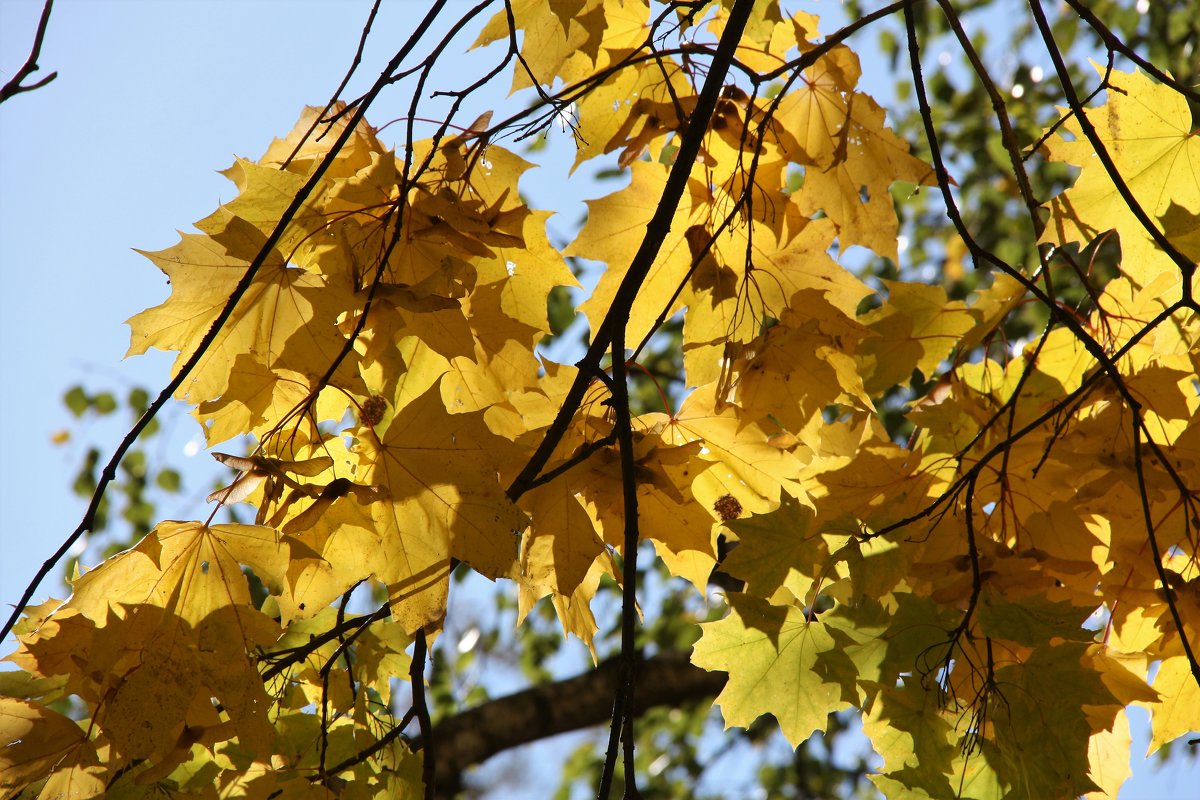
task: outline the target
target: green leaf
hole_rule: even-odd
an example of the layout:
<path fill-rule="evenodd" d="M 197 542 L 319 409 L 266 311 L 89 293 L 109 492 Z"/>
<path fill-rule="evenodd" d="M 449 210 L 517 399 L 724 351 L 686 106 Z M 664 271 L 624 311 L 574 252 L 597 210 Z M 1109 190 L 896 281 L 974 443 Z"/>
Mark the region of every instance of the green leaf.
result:
<path fill-rule="evenodd" d="M 77 385 L 70 388 L 65 394 L 63 398 L 64 403 L 74 416 L 81 417 L 86 411 L 90 404 L 89 398 L 81 386 Z"/>
<path fill-rule="evenodd" d="M 155 480 L 156 484 L 162 489 L 169 492 L 178 492 L 181 486 L 181 476 L 175 469 L 165 468 L 156 475 Z"/>
<path fill-rule="evenodd" d="M 848 707 L 839 684 L 826 681 L 816 669 L 818 657 L 835 649 L 835 641 L 822 622 L 807 620 L 802 609 L 775 606 L 749 595 L 732 593 L 728 598 L 731 608 L 729 616 L 720 621 L 702 624 L 703 635 L 694 647 L 692 662 L 707 670 L 729 672 L 729 681 L 715 702 L 721 707 L 726 726 L 748 727 L 761 715 L 769 713 L 775 716 L 785 737 L 794 746 L 805 740 L 815 731 L 825 731 L 829 714 Z"/>
<path fill-rule="evenodd" d="M 1034 647 L 1060 640 L 1085 642 L 1094 639 L 1094 633 L 1083 629 L 1081 624 L 1095 609 L 1077 606 L 1069 601 L 1053 602 L 1040 595 L 1021 598 L 1019 602 L 1005 598 L 995 591 L 984 591 L 980 596 L 977 618 L 982 631 L 988 636 Z"/>
<path fill-rule="evenodd" d="M 103 392 L 92 397 L 92 406 L 99 414 L 106 415 L 115 411 L 117 407 L 116 399 L 111 392 Z"/>

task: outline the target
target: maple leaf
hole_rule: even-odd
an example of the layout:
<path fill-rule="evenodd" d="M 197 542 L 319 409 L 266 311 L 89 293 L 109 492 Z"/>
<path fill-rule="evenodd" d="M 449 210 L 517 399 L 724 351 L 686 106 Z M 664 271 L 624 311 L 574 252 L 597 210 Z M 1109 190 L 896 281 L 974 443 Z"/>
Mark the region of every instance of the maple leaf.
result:
<path fill-rule="evenodd" d="M 347 127 L 351 118 L 345 103 L 340 101 L 327 108 L 306 105 L 292 130 L 283 139 L 275 138 L 259 162 L 261 166 L 279 168 L 287 164 L 286 170 L 302 175 L 308 175 L 317 162 L 328 154 L 331 144 Z M 360 122 L 345 145 L 338 152 L 328 173 L 333 179 L 349 177 L 371 164 L 372 154 L 384 151 L 374 128 L 365 122 Z M 321 125 L 324 135 L 316 136 L 309 134 L 317 125 Z"/>
<path fill-rule="evenodd" d="M 524 495 L 522 505 L 529 515 L 532 523 L 521 548 L 520 580 L 533 586 L 548 587 L 560 595 L 571 596 L 605 547 L 597 535 L 596 524 L 573 486 L 565 482 L 555 482 L 532 490 Z"/>
<path fill-rule="evenodd" d="M 631 183 L 626 188 L 589 203 L 588 222 L 564 253 L 568 256 L 577 256 L 605 262 L 608 266 L 590 297 L 578 308 L 586 316 L 593 331 L 598 329 L 640 244 L 645 227 L 653 215 L 666 182 L 667 172 L 663 165 L 638 161 L 631 165 Z M 691 252 L 686 240 L 686 232 L 692 223 L 706 223 L 708 214 L 702 187 L 694 183 L 689 185 L 690 201 L 686 199 L 676 208 L 668 237 L 662 242 L 657 259 L 647 275 L 629 316 L 626 336 L 632 341 L 638 341 L 647 334 L 667 299 L 672 296 L 687 274 L 691 261 Z M 678 303 L 667 311 L 668 315 L 678 308 Z"/>
<path fill-rule="evenodd" d="M 383 487 L 389 499 L 372 505 L 372 516 L 383 546 L 384 559 L 374 573 L 390 587 L 394 602 L 403 601 L 414 609 L 410 618 L 424 624 L 441 618 L 450 557 L 461 559 L 491 578 L 507 573 L 516 557 L 517 538 L 528 522 L 525 516 L 505 495 L 499 483 L 500 468 L 516 461 L 516 449 L 508 441 L 488 431 L 479 414 L 448 414 L 435 387 L 401 409 L 380 437 L 368 433 L 362 440 L 359 454 L 365 482 Z"/>
<path fill-rule="evenodd" d="M 544 334 L 551 333 L 547 317 L 547 297 L 554 287 L 580 288 L 579 282 L 567 265 L 561 253 L 551 245 L 546 234 L 546 222 L 550 216 L 549 212 L 531 211 L 523 207 L 520 229 L 521 246 L 494 245 L 495 259 L 478 263 L 480 282 L 485 285 L 498 285 L 501 312 L 514 321 Z"/>
<path fill-rule="evenodd" d="M 836 642 L 821 622 L 809 620 L 800 608 L 775 606 L 748 595 L 730 594 L 730 615 L 723 620 L 702 624 L 702 636 L 693 649 L 692 662 L 705 669 L 728 671 L 730 680 L 715 702 L 720 706 L 727 727 L 735 725 L 747 727 L 762 714 L 773 713 L 789 742 L 796 744 L 806 739 L 815 731 L 824 730 L 830 713 L 849 706 L 842 698 L 839 683 L 826 681 L 815 668 L 819 658 L 835 648 Z"/>
<path fill-rule="evenodd" d="M 0 791 L 6 797 L 15 797 L 27 785 L 46 775 L 50 776 L 46 786 L 52 790 L 69 787 L 73 793 L 70 797 L 93 797 L 102 795 L 105 786 L 104 773 L 92 743 L 77 722 L 50 709 L 30 701 L 0 696 Z"/>
<path fill-rule="evenodd" d="M 778 318 L 788 308 L 805 315 L 803 305 L 794 301 L 805 290 L 821 295 L 826 305 L 835 308 L 846 318 L 855 320 L 859 303 L 875 292 L 830 257 L 829 252 L 839 234 L 835 223 L 829 217 L 802 222 L 799 230 L 786 237 L 774 235 L 768 227 L 755 222 L 749 234 L 740 229 L 731 234 L 729 248 L 741 257 L 731 257 L 725 262 L 731 265 L 742 264 L 746 284 L 753 287 L 753 291 L 743 290 L 751 297 L 758 297 L 763 314 Z"/>
<path fill-rule="evenodd" d="M 1164 85 L 1154 83 L 1139 71 L 1108 70 L 1093 64 L 1109 85 L 1108 100 L 1102 107 L 1085 111 L 1096 129 L 1117 170 L 1139 204 L 1153 220 L 1168 213 L 1173 206 L 1193 214 L 1200 213 L 1200 136 L 1192 130 L 1191 115 L 1186 99 Z M 1052 159 L 1082 167 L 1075 184 L 1049 203 L 1051 219 L 1042 240 L 1062 245 L 1073 243 L 1087 244 L 1104 231 L 1116 229 L 1121 239 L 1123 273 L 1141 287 L 1147 287 L 1159 274 L 1179 272 L 1173 261 L 1159 248 L 1118 191 L 1111 177 L 1096 157 L 1077 120 L 1068 118 L 1059 135 L 1045 145 Z"/>
<path fill-rule="evenodd" d="M 857 56 L 845 46 L 836 46 L 806 70 L 796 88 L 783 96 L 775 114 L 776 123 L 770 129 L 790 161 L 824 170 L 832 166 L 846 131 L 850 109 L 848 98 L 857 84 L 861 71 Z"/>
<path fill-rule="evenodd" d="M 1083 711 L 1084 707 L 1114 704 L 1114 700 L 1095 673 L 1081 673 L 1078 667 L 1085 645 L 1069 643 L 1053 647 L 1039 647 L 1025 662 L 1002 667 L 996 671 L 996 683 L 1005 701 L 995 720 L 997 754 L 986 758 L 1004 784 L 1024 796 L 1061 796 L 1082 794 L 1097 788 L 1088 778 L 1088 734 L 1091 728 Z M 1060 735 L 1051 737 L 1051 731 L 1061 731 Z"/>
<path fill-rule="evenodd" d="M 909 154 L 908 145 L 884 125 L 885 112 L 871 97 L 853 90 L 861 73 L 857 56 L 845 47 L 837 47 L 818 61 L 800 87 L 784 96 L 776 115 L 780 123 L 771 130 L 787 157 L 805 166 L 804 183 L 795 199 L 805 217 L 821 209 L 837 226 L 840 248 L 859 243 L 894 261 L 897 257 L 896 240 L 897 223 L 889 188 L 896 180 L 925 185 L 933 182 L 933 169 Z"/>
<path fill-rule="evenodd" d="M 251 565 L 265 580 L 281 579 L 288 556 L 273 530 L 256 526 L 234 525 L 205 526 L 194 522 L 161 523 L 139 545 L 76 579 L 72 596 L 53 616 L 72 626 L 103 630 L 103 638 L 85 633 L 76 640 L 76 655 L 66 660 L 54 654 L 54 638 L 35 634 L 23 639 L 23 648 L 43 671 L 76 673 L 84 697 L 104 700 L 101 725 L 124 758 L 162 757 L 171 752 L 185 722 L 216 725 L 216 721 L 192 717 L 195 696 L 218 697 L 231 715 L 233 727 L 223 738 L 236 734 L 248 746 L 262 746 L 271 736 L 266 714 L 269 703 L 252 656 L 256 649 L 273 643 L 279 632 L 276 623 L 251 607 L 249 587 L 239 564 Z"/>
<path fill-rule="evenodd" d="M 785 312 L 779 323 L 743 349 L 750 355 L 734 362 L 730 369 L 734 373 L 732 399 L 750 415 L 769 415 L 785 428 L 803 438 L 803 432 L 823 423 L 822 412 L 831 405 L 840 404 L 874 412 L 874 406 L 864 390 L 861 378 L 851 355 L 857 338 L 863 334 L 861 328 L 836 314 L 829 318 L 798 319 L 792 312 Z M 805 307 L 806 292 L 794 299 L 797 307 Z"/>
<path fill-rule="evenodd" d="M 265 264 L 230 318 L 177 395 L 194 403 L 222 399 L 226 404 L 234 397 L 250 408 L 263 408 L 261 384 L 255 381 L 232 383 L 237 357 L 248 354 L 270 369 L 288 369 L 307 376 L 317 364 L 331 364 L 345 342 L 336 325 L 336 317 L 352 306 L 352 300 L 307 271 L 285 266 L 278 255 Z M 249 265 L 264 237 L 255 230 L 249 245 L 231 245 L 232 251 L 212 237 L 184 233 L 180 244 L 158 253 L 146 253 L 169 277 L 173 285 L 171 297 L 163 304 L 134 316 L 128 321 L 132 331 L 129 355 L 145 352 L 149 347 L 180 351 L 176 369 L 191 355 L 192 344 L 204 335 Z M 240 230 L 251 227 L 233 217 L 228 224 Z M 290 392 L 287 382 L 280 382 L 276 391 Z"/>
<path fill-rule="evenodd" d="M 1179 655 L 1162 661 L 1152 687 L 1159 695 L 1159 701 L 1150 705 L 1152 734 L 1147 753 L 1152 754 L 1164 745 L 1180 736 L 1196 730 L 1200 722 L 1195 711 L 1200 707 L 1200 692 L 1186 659 Z"/>
<path fill-rule="evenodd" d="M 586 139 L 578 146 L 572 172 L 582 163 L 600 155 L 619 149 L 618 166 L 625 167 L 632 165 L 646 153 L 656 163 L 663 157 L 663 147 L 670 133 L 680 130 L 690 109 L 694 108 L 695 94 L 682 69 L 676 63 L 663 62 L 663 69 L 628 68 L 614 72 L 601 84 L 578 100 L 577 107 L 581 126 L 586 132 Z M 635 50 L 619 50 L 612 47 L 606 49 L 610 61 L 619 62 L 634 55 Z M 679 111 L 684 111 L 684 119 L 680 119 Z"/>
<path fill-rule="evenodd" d="M 723 560 L 723 569 L 733 576 L 745 581 L 748 592 L 768 600 L 781 587 L 787 589 L 798 602 L 810 604 L 814 599 L 810 594 L 816 574 L 820 573 L 829 556 L 824 540 L 812 529 L 813 513 L 792 498 L 785 498 L 779 509 L 769 514 L 729 522 L 726 526 L 737 535 L 738 546 Z"/>
<path fill-rule="evenodd" d="M 889 297 L 885 304 L 862 317 L 858 320 L 878 336 L 864 340 L 857 352 L 864 371 L 868 376 L 864 381 L 867 393 L 876 394 L 888 387 L 906 382 L 914 369 L 919 370 L 927 381 L 938 374 L 940 364 L 957 345 L 963 335 L 975 328 L 975 318 L 961 301 L 948 301 L 944 289 L 938 286 L 885 281 Z"/>
<path fill-rule="evenodd" d="M 670 571 L 690 580 L 702 593 L 715 563 L 713 527 L 714 518 L 691 495 L 690 486 L 694 472 L 707 466 L 698 457 L 700 448 L 697 442 L 668 448 L 658 435 L 657 424 L 667 421 L 659 415 L 645 415 L 636 421 L 649 427 L 647 432 L 635 434 L 635 456 L 640 536 L 655 542 L 665 554 L 664 561 Z M 588 463 L 588 470 L 580 472 L 572 483 L 596 513 L 605 541 L 619 551 L 624 545 L 624 513 L 621 490 L 622 478 L 617 450 L 611 447 L 599 451 Z"/>
<path fill-rule="evenodd" d="M 668 425 L 664 426 L 661 436 L 669 444 L 680 445 L 701 440 L 708 452 L 700 454 L 699 459 L 713 465 L 702 471 L 695 471 L 691 489 L 693 496 L 708 508 L 713 508 L 719 499 L 727 495 L 735 497 L 743 508 L 753 513 L 762 513 L 777 507 L 782 490 L 793 494 L 799 491 L 794 482 L 801 463 L 792 453 L 771 443 L 768 433 L 757 425 L 742 418 L 735 407 L 718 403 L 713 385 L 696 389 L 687 399 Z"/>
<path fill-rule="evenodd" d="M 513 3 L 511 12 L 517 26 L 523 33 L 522 55 L 530 70 L 515 70 L 511 92 L 539 83 L 550 84 L 553 76 L 561 76 L 568 84 L 588 74 L 595 63 L 607 24 L 605 4 L 599 0 L 571 0 L 565 3 L 551 3 L 546 0 L 519 0 Z M 484 27 L 473 46 L 478 47 L 509 38 L 508 11 L 499 11 Z M 572 58 L 578 54 L 584 58 Z"/>
<path fill-rule="evenodd" d="M 880 686 L 878 697 L 864 718 L 864 731 L 884 761 L 880 776 L 873 778 L 873 782 L 889 797 L 896 797 L 905 792 L 924 791 L 926 797 L 954 796 L 949 776 L 953 774 L 957 740 L 952 723 L 941 714 L 936 703 L 931 703 L 926 692 L 913 682 L 906 681 L 899 686 Z"/>

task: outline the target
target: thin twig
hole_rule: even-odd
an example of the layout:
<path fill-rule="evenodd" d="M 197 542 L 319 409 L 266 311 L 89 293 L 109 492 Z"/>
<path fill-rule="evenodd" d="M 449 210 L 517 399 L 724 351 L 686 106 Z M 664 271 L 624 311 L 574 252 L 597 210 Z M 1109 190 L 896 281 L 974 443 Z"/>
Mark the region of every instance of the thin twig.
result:
<path fill-rule="evenodd" d="M 1200 92 L 1178 81 L 1138 54 L 1110 29 L 1085 5 L 1078 0 L 1064 0 L 1096 33 L 1109 50 L 1119 52 L 1156 80 L 1196 103 L 1200 103 Z"/>
<path fill-rule="evenodd" d="M 415 715 L 414 709 L 410 708 L 402 718 L 390 731 L 369 747 L 329 768 L 326 773 L 327 776 L 334 776 L 365 761 L 383 749 L 396 739 L 403 737 L 403 732 L 405 728 L 411 721 Z M 308 779 L 314 783 L 319 780 L 321 776 L 315 775 Z"/>
<path fill-rule="evenodd" d="M 22 85 L 23 81 L 33 73 L 37 72 L 40 68 L 37 62 L 39 58 L 54 0 L 46 0 L 41 15 L 30 54 L 26 61 L 11 79 L 0 88 L 0 104 L 18 94 L 35 90 L 46 85 L 55 79 L 58 74 L 56 70 L 32 84 Z"/>
<path fill-rule="evenodd" d="M 282 168 L 286 168 L 296 156 L 300 149 L 308 140 L 318 125 L 322 123 L 330 110 L 337 102 L 361 62 L 362 55 L 376 16 L 382 0 L 374 0 L 372 7 L 362 31 L 357 49 L 349 68 L 322 111 L 316 115 L 308 129 L 296 144 L 292 151 L 283 162 Z"/>

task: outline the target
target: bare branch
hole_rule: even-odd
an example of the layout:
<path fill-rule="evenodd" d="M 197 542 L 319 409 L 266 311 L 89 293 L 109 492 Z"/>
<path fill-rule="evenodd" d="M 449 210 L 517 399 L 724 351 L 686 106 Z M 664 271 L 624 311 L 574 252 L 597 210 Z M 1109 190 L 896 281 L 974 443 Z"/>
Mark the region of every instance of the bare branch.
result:
<path fill-rule="evenodd" d="M 46 0 L 42 12 L 36 32 L 31 52 L 26 61 L 11 79 L 0 88 L 0 104 L 18 94 L 35 90 L 53 81 L 58 75 L 57 70 L 31 84 L 23 85 L 23 81 L 40 68 L 37 62 L 39 58 L 54 0 Z"/>

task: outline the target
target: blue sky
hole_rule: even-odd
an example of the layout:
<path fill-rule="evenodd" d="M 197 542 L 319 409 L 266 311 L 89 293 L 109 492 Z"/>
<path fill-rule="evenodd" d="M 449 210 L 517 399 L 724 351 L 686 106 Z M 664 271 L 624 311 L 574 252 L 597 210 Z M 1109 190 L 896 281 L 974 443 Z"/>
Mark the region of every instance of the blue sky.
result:
<path fill-rule="evenodd" d="M 231 198 L 233 185 L 217 173 L 238 156 L 258 158 L 272 138 L 288 132 L 305 104 L 323 104 L 341 77 L 357 44 L 370 0 L 207 0 L 58 0 L 35 78 L 57 69 L 60 77 L 48 86 L 0 104 L 0 366 L 0 418 L 9 422 L 0 456 L 0 604 L 14 604 L 33 572 L 77 524 L 85 506 L 69 489 L 83 454 L 81 441 L 53 446 L 52 435 L 73 423 L 60 398 L 74 384 L 123 393 L 136 384 L 155 389 L 164 382 L 172 359 L 159 353 L 122 361 L 129 339 L 123 320 L 163 300 L 169 290 L 163 275 L 132 248 L 156 251 L 176 243 L 177 232 Z M 0 0 L 0 81 L 6 81 L 26 58 L 42 0 Z M 385 2 L 356 87 L 364 87 L 428 5 L 407 0 Z M 1185 797 L 1200 774 L 1196 768 L 1178 761 L 1160 773 L 1141 765 L 1122 799 Z M 191 463 L 196 487 L 220 472 L 204 454 L 184 455 L 197 427 L 175 413 L 157 453 L 174 464 Z M 91 423 L 84 434 L 108 456 L 123 434 L 124 421 Z M 202 497 L 188 496 L 159 507 L 165 517 L 195 517 Z M 406 98 L 398 95 L 377 105 L 376 125 L 400 114 Z M 55 577 L 39 589 L 34 601 L 65 592 Z M 535 200 L 550 195 L 534 176 L 528 187 Z M 814 3 L 814 11 L 836 11 L 836 3 Z M 492 97 L 499 104 L 508 87 L 504 82 Z M 878 63 L 867 75 L 886 70 Z"/>

